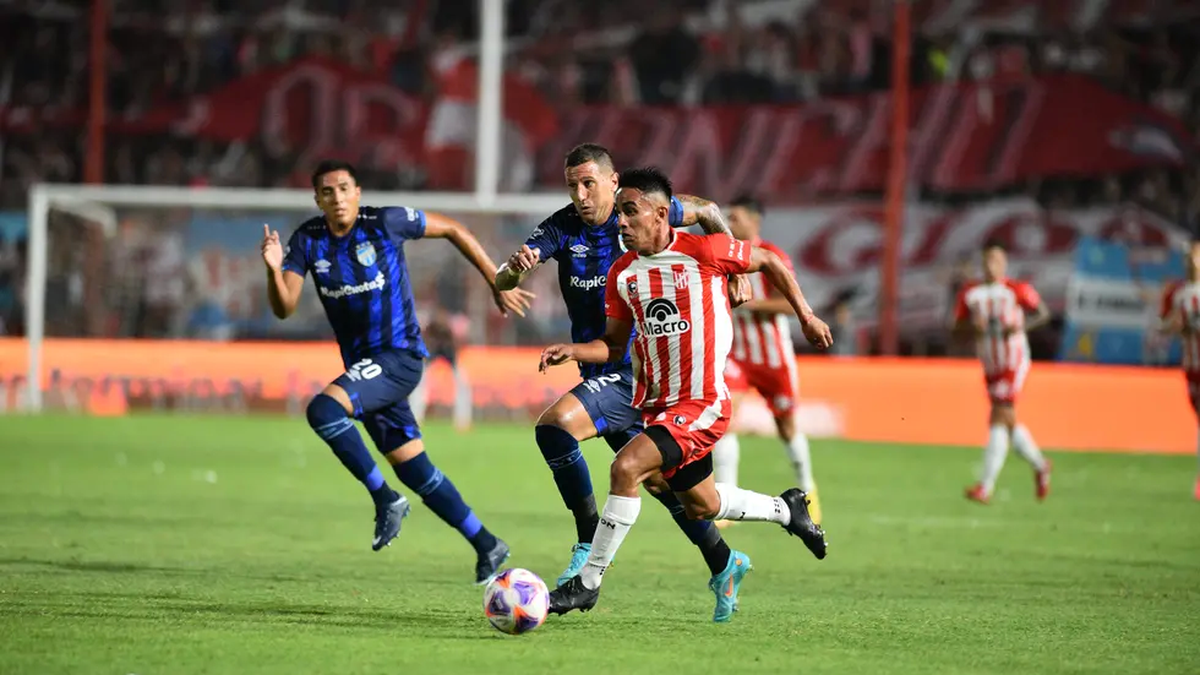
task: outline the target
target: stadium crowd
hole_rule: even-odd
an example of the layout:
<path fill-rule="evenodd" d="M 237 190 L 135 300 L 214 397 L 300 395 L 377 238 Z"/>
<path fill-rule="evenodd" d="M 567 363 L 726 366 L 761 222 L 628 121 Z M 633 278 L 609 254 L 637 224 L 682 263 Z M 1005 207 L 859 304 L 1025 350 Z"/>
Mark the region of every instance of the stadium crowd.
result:
<path fill-rule="evenodd" d="M 646 11 L 644 3 L 622 0 L 598 6 L 561 0 L 515 0 L 508 3 L 507 29 L 515 47 L 508 65 L 544 93 L 561 115 L 580 104 L 669 105 L 793 102 L 887 88 L 890 75 L 889 4 L 868 1 L 736 3 L 713 0 L 671 0 Z M 135 119 L 160 102 L 184 100 L 265 68 L 307 56 L 325 54 L 362 69 L 385 73 L 396 87 L 429 100 L 438 96 L 440 65 L 452 54 L 471 49 L 479 28 L 476 0 L 418 0 L 380 5 L 359 0 L 116 0 L 112 3 L 108 47 L 108 109 L 114 119 Z M 960 2 L 916 2 L 913 84 L 962 79 L 1011 78 L 1052 71 L 1084 72 L 1114 89 L 1162 107 L 1194 130 L 1200 129 L 1200 18 L 1195 11 L 1161 9 L 1170 3 L 1123 3 L 1081 31 L 1070 28 L 1074 17 L 1038 13 L 1045 2 L 991 2 L 969 22 L 948 25 L 947 12 Z M 0 37 L 8 47 L 0 59 L 7 84 L 0 92 L 8 134 L 3 152 L 1 206 L 21 205 L 28 185 L 36 180 L 72 181 L 81 179 L 84 136 L 77 129 L 47 128 L 36 123 L 50 111 L 83 109 L 87 102 L 89 25 L 85 1 L 4 5 Z M 257 142 L 215 143 L 181 134 L 138 136 L 109 134 L 105 180 L 117 183 L 286 185 L 296 183 L 290 150 Z M 1196 174 L 1155 172 L 1085 181 L 1053 181 L 1029 188 L 1054 205 L 1113 199 L 1136 199 L 1178 218 L 1185 210 L 1178 196 L 1195 192 Z M 418 173 L 367 176 L 367 187 L 420 188 Z"/>
<path fill-rule="evenodd" d="M 505 68 L 538 90 L 562 118 L 576 106 L 599 104 L 624 106 L 788 103 L 887 89 L 891 77 L 890 3 L 867 0 L 765 2 L 717 0 L 664 0 L 652 4 L 615 0 L 600 5 L 562 0 L 509 0 L 506 27 L 512 47 Z M 268 68 L 319 54 L 386 77 L 396 88 L 430 102 L 447 86 L 445 65 L 473 52 L 479 29 L 477 0 L 412 0 L 385 4 L 353 0 L 111 0 L 108 36 L 108 116 L 115 120 L 136 120 L 160 104 L 180 102 Z M 1106 11 L 1080 18 L 1063 9 L 1056 14 L 1029 0 L 921 0 L 914 3 L 913 83 L 1021 78 L 1054 71 L 1079 72 L 1178 117 L 1200 142 L 1200 12 L 1181 2 L 1112 2 Z M 84 0 L 8 3 L 0 7 L 0 38 L 7 46 L 0 58 L 0 208 L 22 208 L 32 183 L 81 181 L 86 141 L 79 124 L 48 124 L 43 121 L 87 109 L 90 4 Z M 306 179 L 293 148 L 255 138 L 226 143 L 182 133 L 111 133 L 106 136 L 105 180 L 109 183 L 303 187 Z M 1138 203 L 1186 226 L 1195 226 L 1200 210 L 1200 169 L 1194 161 L 1190 168 L 1087 177 L 1053 177 L 1010 187 L 1054 209 L 1100 203 Z M 0 233 L 0 326 L 18 327 L 22 250 Z M 367 189 L 420 189 L 428 183 L 420 166 L 363 173 Z M 953 200 L 955 195 L 921 195 L 936 200 Z"/>

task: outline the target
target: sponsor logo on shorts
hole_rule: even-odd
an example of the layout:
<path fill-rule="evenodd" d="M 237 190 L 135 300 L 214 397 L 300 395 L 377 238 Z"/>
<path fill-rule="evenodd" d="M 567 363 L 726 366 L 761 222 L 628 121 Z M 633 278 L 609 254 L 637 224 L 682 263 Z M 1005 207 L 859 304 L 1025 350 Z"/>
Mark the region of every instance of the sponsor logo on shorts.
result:
<path fill-rule="evenodd" d="M 676 335 L 688 332 L 691 327 L 690 322 L 681 316 L 677 306 L 670 300 L 663 298 L 656 298 L 646 306 L 644 319 L 643 334 L 652 337 L 658 337 Z"/>

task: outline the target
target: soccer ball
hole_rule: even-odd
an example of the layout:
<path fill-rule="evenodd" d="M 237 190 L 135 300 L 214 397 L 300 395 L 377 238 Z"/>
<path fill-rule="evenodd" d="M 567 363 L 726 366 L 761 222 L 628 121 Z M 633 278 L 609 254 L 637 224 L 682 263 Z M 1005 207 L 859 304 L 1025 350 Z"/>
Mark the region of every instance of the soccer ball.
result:
<path fill-rule="evenodd" d="M 534 630 L 545 621 L 549 606 L 549 591 L 542 579 L 532 572 L 525 569 L 513 568 L 504 571 L 487 585 L 484 593 L 483 606 L 485 614 L 492 626 L 504 633 L 512 635 L 522 634 Z"/>

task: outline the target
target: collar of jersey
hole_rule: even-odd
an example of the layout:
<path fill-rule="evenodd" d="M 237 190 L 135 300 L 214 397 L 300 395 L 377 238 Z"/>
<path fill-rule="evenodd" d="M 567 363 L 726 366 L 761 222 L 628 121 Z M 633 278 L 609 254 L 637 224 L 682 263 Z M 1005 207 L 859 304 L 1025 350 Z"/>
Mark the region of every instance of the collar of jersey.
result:
<path fill-rule="evenodd" d="M 663 250 L 643 257 L 653 258 L 672 251 L 675 243 L 677 242 L 678 234 L 677 230 L 674 228 L 670 228 L 670 238 L 668 244 Z"/>

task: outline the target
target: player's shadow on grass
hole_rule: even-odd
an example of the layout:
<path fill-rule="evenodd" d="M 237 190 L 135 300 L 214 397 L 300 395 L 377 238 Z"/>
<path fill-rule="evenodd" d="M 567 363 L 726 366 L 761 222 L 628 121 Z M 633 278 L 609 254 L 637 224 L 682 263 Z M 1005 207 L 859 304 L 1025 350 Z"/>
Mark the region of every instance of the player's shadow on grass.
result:
<path fill-rule="evenodd" d="M 291 625 L 320 626 L 390 632 L 402 630 L 410 634 L 432 637 L 470 640 L 488 638 L 491 633 L 471 630 L 480 627 L 482 618 L 455 612 L 393 610 L 337 605 L 294 604 L 283 602 L 218 602 L 175 594 L 101 591 L 42 594 L 26 599 L 14 598 L 6 608 L 11 615 L 36 617 L 55 616 L 92 619 L 159 622 L 165 620 L 200 623 L 246 622 L 259 627 L 270 625 L 285 626 Z"/>
<path fill-rule="evenodd" d="M 204 570 L 175 567 L 160 566 L 126 562 L 108 561 L 54 560 L 23 558 L 0 558 L 0 567 L 11 566 L 31 566 L 50 567 L 68 571 L 96 572 L 105 573 L 139 573 L 152 572 L 178 574 L 196 574 Z"/>
<path fill-rule="evenodd" d="M 310 581 L 315 577 L 275 572 L 264 574 L 243 574 L 230 575 L 227 570 L 218 570 L 209 568 L 154 565 L 133 562 L 93 560 L 89 561 L 74 559 L 61 560 L 22 558 L 0 558 L 0 568 L 24 566 L 45 567 L 70 572 L 92 572 L 106 574 L 154 574 L 203 577 L 208 576 L 236 577 L 243 579 L 262 580 L 275 582 Z"/>

